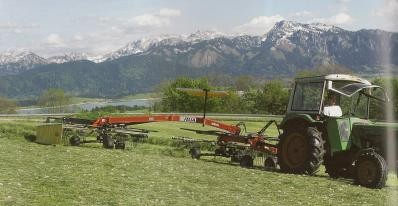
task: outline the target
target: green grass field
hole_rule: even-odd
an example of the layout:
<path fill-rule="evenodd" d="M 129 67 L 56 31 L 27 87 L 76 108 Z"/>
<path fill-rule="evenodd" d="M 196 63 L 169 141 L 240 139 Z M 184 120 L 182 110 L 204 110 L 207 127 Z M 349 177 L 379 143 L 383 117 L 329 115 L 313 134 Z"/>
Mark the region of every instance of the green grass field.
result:
<path fill-rule="evenodd" d="M 39 123 L 34 120 L 14 120 L 0 121 L 0 205 L 387 205 L 392 193 L 398 193 L 398 182 L 395 176 L 391 174 L 386 188 L 379 190 L 373 190 L 354 185 L 350 180 L 338 179 L 331 179 L 321 170 L 315 177 L 268 172 L 261 169 L 244 169 L 235 164 L 230 164 L 228 159 L 210 157 L 199 160 L 190 159 L 185 151 L 169 146 L 171 136 L 185 136 L 210 139 L 213 137 L 199 135 L 192 132 L 180 129 L 181 127 L 207 130 L 212 128 L 185 123 L 152 123 L 138 127 L 159 131 L 152 132 L 148 142 L 126 150 L 108 150 L 101 148 L 101 144 L 89 144 L 79 147 L 59 146 L 48 146 L 29 142 L 24 139 L 24 135 L 34 133 L 35 125 Z M 247 122 L 248 131 L 253 132 L 261 128 L 265 122 Z M 276 134 L 276 130 L 272 129 L 271 133 Z"/>

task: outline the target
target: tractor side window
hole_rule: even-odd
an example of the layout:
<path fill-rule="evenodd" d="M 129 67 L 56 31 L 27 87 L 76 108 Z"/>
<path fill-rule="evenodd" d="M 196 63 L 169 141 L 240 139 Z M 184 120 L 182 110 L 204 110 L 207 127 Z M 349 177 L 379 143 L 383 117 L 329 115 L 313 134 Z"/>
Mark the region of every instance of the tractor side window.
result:
<path fill-rule="evenodd" d="M 307 111 L 319 111 L 321 102 L 323 87 L 324 83 L 322 82 L 313 82 L 309 83 L 297 83 L 295 87 L 295 90 L 292 105 L 292 110 Z"/>
<path fill-rule="evenodd" d="M 353 103 L 351 111 L 352 111 L 352 115 L 353 115 L 357 117 L 366 119 L 368 116 L 368 112 L 367 108 L 368 102 L 368 98 L 365 96 L 359 93 L 357 93 L 353 95 L 352 98 Z"/>
<path fill-rule="evenodd" d="M 372 119 L 382 120 L 386 120 L 386 114 L 385 109 L 386 105 L 385 102 L 380 101 L 375 99 L 370 99 L 370 105 L 369 118 Z M 373 96 L 382 100 L 386 101 L 386 99 L 385 94 L 383 90 L 379 88 L 376 88 L 372 90 L 372 96 Z"/>

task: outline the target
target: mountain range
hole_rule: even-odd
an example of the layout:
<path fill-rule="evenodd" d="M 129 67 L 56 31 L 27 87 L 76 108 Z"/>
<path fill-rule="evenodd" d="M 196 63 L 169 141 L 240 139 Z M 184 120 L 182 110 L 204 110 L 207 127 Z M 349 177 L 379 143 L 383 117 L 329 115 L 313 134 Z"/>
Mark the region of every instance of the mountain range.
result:
<path fill-rule="evenodd" d="M 163 81 L 174 79 L 179 76 L 186 76 L 193 77 L 215 75 L 228 75 L 232 76 L 249 75 L 259 78 L 292 77 L 298 71 L 316 67 L 320 65 L 330 65 L 339 64 L 351 69 L 354 73 L 371 75 L 380 73 L 384 66 L 392 66 L 396 68 L 398 64 L 398 33 L 394 33 L 380 30 L 368 30 L 350 31 L 334 26 L 316 23 L 306 24 L 288 21 L 282 21 L 275 24 L 273 28 L 266 34 L 258 36 L 241 35 L 236 36 L 223 34 L 218 32 L 201 31 L 188 35 L 164 35 L 154 38 L 146 38 L 132 42 L 116 51 L 94 58 L 82 53 L 75 53 L 47 58 L 41 57 L 31 52 L 7 52 L 0 55 L 0 96 L 19 98 L 37 96 L 44 90 L 50 88 L 61 88 L 73 95 L 97 97 L 115 97 L 134 93 L 151 91 L 154 87 Z M 387 47 L 390 52 L 390 62 L 386 62 L 385 53 Z"/>

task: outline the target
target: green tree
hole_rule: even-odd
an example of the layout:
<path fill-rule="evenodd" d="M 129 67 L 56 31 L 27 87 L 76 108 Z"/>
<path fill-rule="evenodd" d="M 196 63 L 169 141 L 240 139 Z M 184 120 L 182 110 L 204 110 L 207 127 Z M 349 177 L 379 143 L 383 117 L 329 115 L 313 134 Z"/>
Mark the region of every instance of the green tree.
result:
<path fill-rule="evenodd" d="M 162 107 L 163 111 L 167 111 L 168 112 L 172 111 L 177 112 L 201 112 L 203 107 L 204 102 L 204 98 L 199 96 L 193 96 L 185 92 L 177 90 L 177 88 L 183 88 L 206 89 L 210 89 L 209 83 L 206 78 L 194 79 L 183 77 L 181 77 L 172 82 L 164 88 L 163 92 Z M 209 111 L 210 111 L 214 104 L 214 100 L 210 97 L 208 101 Z"/>
<path fill-rule="evenodd" d="M 251 76 L 239 76 L 235 81 L 235 89 L 239 91 L 243 91 L 247 92 L 254 88 L 256 86 L 254 80 Z"/>
<path fill-rule="evenodd" d="M 42 93 L 38 99 L 38 105 L 44 107 L 52 107 L 54 112 L 61 112 L 63 111 L 62 106 L 64 106 L 70 103 L 70 97 L 65 94 L 64 90 L 60 89 L 56 89 L 52 88 L 53 89 L 49 89 L 43 92 Z"/>
<path fill-rule="evenodd" d="M 271 114 L 284 114 L 284 111 L 285 113 L 288 102 L 289 95 L 289 91 L 286 87 L 285 89 L 282 82 L 278 80 L 271 80 L 273 81 L 266 82 L 263 87 L 259 90 L 257 92 L 255 96 L 254 103 L 255 110 L 262 113 Z"/>
<path fill-rule="evenodd" d="M 395 115 L 395 119 L 397 119 L 398 115 L 398 79 L 396 78 L 377 78 L 371 83 L 377 85 L 378 85 L 386 89 L 386 92 L 389 98 L 393 105 L 393 112 Z M 376 100 L 371 100 L 370 105 L 370 118 L 375 119 L 384 119 L 386 118 L 385 103 L 380 102 Z M 373 94 L 374 96 L 378 97 L 382 97 L 381 90 L 375 90 Z M 387 81 L 390 81 L 390 87 L 387 87 Z"/>
<path fill-rule="evenodd" d="M 3 97 L 0 97 L 0 113 L 5 114 L 9 114 L 16 113 L 15 108 L 16 110 L 16 103 L 13 101 Z"/>

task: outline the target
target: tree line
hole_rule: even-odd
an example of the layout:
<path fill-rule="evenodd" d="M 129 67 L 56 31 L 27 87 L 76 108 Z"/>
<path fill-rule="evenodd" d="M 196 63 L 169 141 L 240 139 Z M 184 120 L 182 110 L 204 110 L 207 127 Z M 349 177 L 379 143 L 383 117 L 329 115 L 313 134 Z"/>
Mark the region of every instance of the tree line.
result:
<path fill-rule="evenodd" d="M 229 95 L 225 97 L 213 97 L 208 99 L 207 111 L 217 113 L 235 113 L 258 114 L 281 115 L 285 113 L 287 106 L 292 85 L 292 81 L 288 82 L 281 80 L 268 80 L 258 84 L 253 77 L 243 76 L 236 79 L 231 86 L 227 87 L 223 86 L 211 86 L 209 78 L 199 78 L 197 79 L 185 77 L 179 78 L 163 86 L 162 92 L 163 96 L 162 100 L 154 105 L 154 110 L 164 112 L 193 112 L 197 113 L 203 111 L 204 97 L 192 96 L 183 91 L 176 90 L 178 88 L 191 88 L 213 90 L 222 90 L 227 91 Z M 398 78 L 374 78 L 371 83 L 385 88 L 389 99 L 393 105 L 393 111 L 396 120 L 398 116 Z M 369 115 L 371 119 L 378 119 L 382 120 L 386 118 L 385 104 L 375 100 L 371 100 Z M 322 72 L 317 73 L 305 71 L 298 74 L 299 77 L 319 75 L 323 75 L 328 70 L 317 70 Z M 380 93 L 375 95 L 380 97 Z"/>
<path fill-rule="evenodd" d="M 281 80 L 270 80 L 260 85 L 253 83 L 255 82 L 253 78 L 246 76 L 244 76 L 237 79 L 235 83 L 232 87 L 218 87 L 210 85 L 209 80 L 206 78 L 195 79 L 186 77 L 182 77 L 175 80 L 163 88 L 163 97 L 161 102 L 155 104 L 155 110 L 166 112 L 202 112 L 204 104 L 204 97 L 200 96 L 193 96 L 183 91 L 178 90 L 177 88 L 184 88 L 205 89 L 211 91 L 221 90 L 225 91 L 229 94 L 224 97 L 209 97 L 207 103 L 207 111 L 217 113 L 251 113 L 255 114 L 259 113 L 266 114 L 283 114 L 287 104 L 289 96 L 289 90 Z"/>

